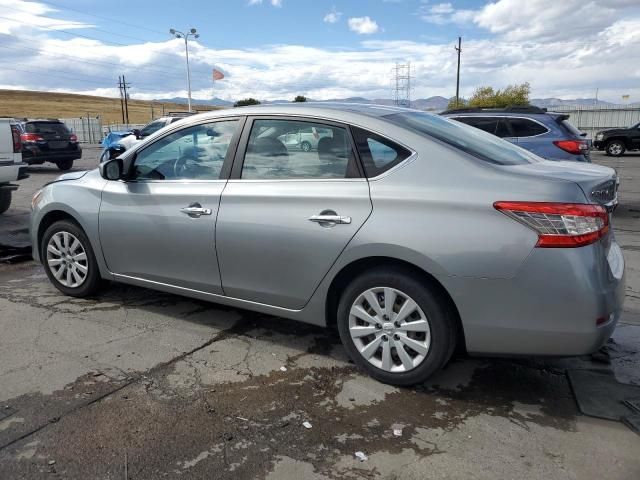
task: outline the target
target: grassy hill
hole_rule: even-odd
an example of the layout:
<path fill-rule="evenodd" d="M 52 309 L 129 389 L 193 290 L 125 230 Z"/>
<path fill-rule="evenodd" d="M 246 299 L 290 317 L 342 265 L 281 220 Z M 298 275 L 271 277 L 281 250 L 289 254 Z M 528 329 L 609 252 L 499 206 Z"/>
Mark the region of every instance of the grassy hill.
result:
<path fill-rule="evenodd" d="M 31 118 L 54 118 L 93 117 L 100 116 L 103 120 L 103 124 L 112 123 L 120 123 L 122 118 L 119 98 L 113 98 L 61 93 L 0 89 L 0 117 Z M 152 118 L 161 116 L 163 111 L 187 111 L 187 104 L 137 100 L 129 100 L 129 123 L 148 123 Z M 194 109 L 198 111 L 205 111 L 214 110 L 221 107 L 195 105 Z"/>

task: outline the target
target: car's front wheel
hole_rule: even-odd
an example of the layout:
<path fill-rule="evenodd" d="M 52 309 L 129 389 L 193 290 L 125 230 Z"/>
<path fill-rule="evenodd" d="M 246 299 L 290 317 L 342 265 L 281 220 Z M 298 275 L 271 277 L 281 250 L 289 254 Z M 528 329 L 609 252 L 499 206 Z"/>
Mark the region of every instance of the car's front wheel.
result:
<path fill-rule="evenodd" d="M 67 220 L 60 220 L 48 227 L 43 236 L 41 244 L 41 259 L 48 277 L 55 287 L 64 294 L 77 297 L 86 297 L 96 292 L 99 287 L 101 280 L 94 252 L 84 231 L 74 222 Z"/>
<path fill-rule="evenodd" d="M 342 342 L 352 360 L 374 378 L 385 383 L 402 386 L 423 382 L 447 363 L 455 347 L 455 325 L 452 312 L 435 287 L 408 270 L 394 268 L 369 270 L 351 282 L 340 299 L 337 315 L 338 327 Z"/>
<path fill-rule="evenodd" d="M 605 150 L 607 155 L 613 156 L 617 157 L 623 155 L 625 151 L 625 145 L 622 141 L 618 140 L 614 140 L 607 143 Z"/>

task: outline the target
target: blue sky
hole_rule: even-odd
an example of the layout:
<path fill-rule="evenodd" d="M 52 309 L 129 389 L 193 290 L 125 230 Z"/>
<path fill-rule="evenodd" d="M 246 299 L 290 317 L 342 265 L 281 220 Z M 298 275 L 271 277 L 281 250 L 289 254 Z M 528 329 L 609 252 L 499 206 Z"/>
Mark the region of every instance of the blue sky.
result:
<path fill-rule="evenodd" d="M 168 28 L 197 28 L 202 37 L 190 43 L 194 97 L 205 99 L 215 95 L 229 100 L 249 96 L 265 99 L 291 98 L 299 93 L 318 99 L 350 97 L 392 98 L 392 69 L 396 62 L 412 62 L 412 98 L 455 94 L 455 43 L 458 35 L 463 37 L 461 90 L 464 96 L 483 84 L 501 88 L 511 83 L 530 81 L 533 97 L 593 97 L 597 88 L 602 99 L 619 102 L 622 95 L 631 95 L 631 101 L 640 101 L 640 3 L 636 0 L 551 0 L 435 1 L 413 0 L 325 1 L 321 0 L 135 1 L 62 0 L 42 1 L 0 0 L 0 62 L 0 88 L 52 90 L 115 96 L 117 76 L 124 73 L 133 86 L 132 96 L 140 98 L 163 98 L 186 95 L 184 44 L 168 35 Z M 225 72 L 226 78 L 212 86 L 211 70 L 214 66 Z"/>

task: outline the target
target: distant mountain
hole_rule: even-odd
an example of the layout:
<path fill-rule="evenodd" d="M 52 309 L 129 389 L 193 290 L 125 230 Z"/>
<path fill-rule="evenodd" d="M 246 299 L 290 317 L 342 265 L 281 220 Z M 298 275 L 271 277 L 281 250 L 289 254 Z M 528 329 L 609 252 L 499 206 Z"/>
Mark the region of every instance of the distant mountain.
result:
<path fill-rule="evenodd" d="M 546 107 L 555 106 L 574 106 L 615 105 L 615 104 L 610 102 L 599 100 L 594 99 L 596 98 L 585 98 L 571 99 L 565 100 L 557 98 L 545 98 L 543 99 L 532 99 L 531 104 L 542 108 Z"/>

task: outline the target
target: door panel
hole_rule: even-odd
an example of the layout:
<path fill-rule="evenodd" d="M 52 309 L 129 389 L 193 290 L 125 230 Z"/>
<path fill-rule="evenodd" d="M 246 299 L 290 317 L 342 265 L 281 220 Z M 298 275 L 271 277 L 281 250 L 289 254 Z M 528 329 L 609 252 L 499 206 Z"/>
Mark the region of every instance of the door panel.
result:
<path fill-rule="evenodd" d="M 302 308 L 331 266 L 371 212 L 368 183 L 363 179 L 348 180 L 254 181 L 230 180 L 223 194 L 217 224 L 216 239 L 225 294 L 234 297 L 294 309 Z M 352 218 L 350 223 L 327 226 L 308 220 L 313 215 L 318 215 L 327 210 Z"/>
<path fill-rule="evenodd" d="M 222 293 L 215 249 L 215 221 L 218 210 L 220 196 L 226 181 L 204 182 L 112 182 L 103 189 L 99 220 L 101 245 L 107 266 L 111 272 L 213 293 Z M 210 209 L 211 214 L 195 217 L 184 213 L 180 210 L 194 204 Z"/>

